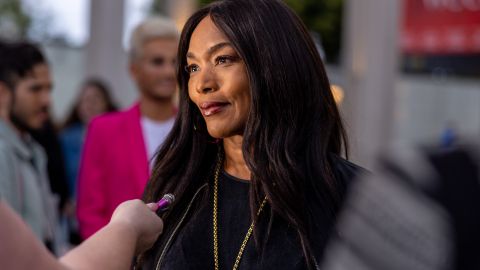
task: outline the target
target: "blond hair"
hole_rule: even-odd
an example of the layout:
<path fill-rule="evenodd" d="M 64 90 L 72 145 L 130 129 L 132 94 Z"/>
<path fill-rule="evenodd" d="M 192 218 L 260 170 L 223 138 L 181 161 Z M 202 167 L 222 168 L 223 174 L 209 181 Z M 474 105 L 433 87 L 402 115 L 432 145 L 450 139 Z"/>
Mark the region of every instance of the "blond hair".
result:
<path fill-rule="evenodd" d="M 149 41 L 154 39 L 161 38 L 167 39 L 168 38 L 175 39 L 179 39 L 179 32 L 173 20 L 166 17 L 150 17 L 145 20 L 135 27 L 132 33 L 130 38 L 129 49 L 129 53 L 130 61 L 137 59 L 141 56 L 142 52 L 142 48 L 145 43 Z"/>

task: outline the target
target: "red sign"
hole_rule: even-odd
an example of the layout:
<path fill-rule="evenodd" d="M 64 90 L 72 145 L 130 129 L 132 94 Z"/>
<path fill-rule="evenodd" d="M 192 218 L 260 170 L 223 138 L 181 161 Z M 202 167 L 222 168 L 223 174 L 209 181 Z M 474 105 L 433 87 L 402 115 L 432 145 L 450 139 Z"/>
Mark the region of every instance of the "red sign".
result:
<path fill-rule="evenodd" d="M 436 54 L 463 54 L 480 53 L 480 0 L 404 0 L 404 19 L 402 29 L 401 45 L 402 49 L 405 53 Z"/>

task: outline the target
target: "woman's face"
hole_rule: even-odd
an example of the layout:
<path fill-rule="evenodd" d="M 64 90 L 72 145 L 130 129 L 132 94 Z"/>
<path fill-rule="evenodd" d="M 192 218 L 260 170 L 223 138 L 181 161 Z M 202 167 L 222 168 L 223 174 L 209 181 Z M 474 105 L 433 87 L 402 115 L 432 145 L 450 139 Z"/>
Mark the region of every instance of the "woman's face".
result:
<path fill-rule="evenodd" d="M 81 120 L 84 124 L 88 124 L 91 120 L 94 117 L 107 111 L 107 103 L 103 95 L 99 89 L 94 86 L 89 85 L 85 88 L 82 95 L 80 99 L 80 103 L 78 109 L 79 116 Z"/>
<path fill-rule="evenodd" d="M 250 109 L 250 95 L 249 82 L 244 62 L 239 56 L 228 39 L 215 25 L 208 15 L 198 25 L 192 34 L 187 55 L 187 71 L 191 75 L 188 84 L 188 90 L 190 99 L 195 103 L 206 121 L 207 128 L 210 135 L 215 138 L 225 138 L 237 135 L 243 135 L 243 131 Z"/>

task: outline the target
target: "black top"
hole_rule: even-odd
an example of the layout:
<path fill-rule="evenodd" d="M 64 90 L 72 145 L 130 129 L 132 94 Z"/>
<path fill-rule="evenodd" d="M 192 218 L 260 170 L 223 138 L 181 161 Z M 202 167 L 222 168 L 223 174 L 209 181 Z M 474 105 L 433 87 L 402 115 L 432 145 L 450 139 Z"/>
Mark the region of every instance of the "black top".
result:
<path fill-rule="evenodd" d="M 60 197 L 59 208 L 60 212 L 63 212 L 63 208 L 70 198 L 69 193 L 63 155 L 60 143 L 53 124 L 49 119 L 41 129 L 37 130 L 32 130 L 30 133 L 35 140 L 43 147 L 47 156 L 47 166 L 48 178 L 52 192 Z"/>
<path fill-rule="evenodd" d="M 245 237 L 251 222 L 249 200 L 249 181 L 236 178 L 224 172 L 219 176 L 218 197 L 218 232 L 219 254 L 219 269 L 232 269 L 242 243 Z M 162 264 L 162 269 L 214 269 L 213 246 L 213 196 L 210 196 L 209 203 L 196 212 L 178 235 L 175 241 L 167 253 Z M 301 247 L 295 240 L 296 234 L 293 229 L 284 230 L 285 226 L 274 226 L 271 233 L 271 237 L 265 248 L 262 260 L 258 261 L 258 254 L 253 234 L 250 238 L 243 254 L 239 269 L 305 269 L 304 265 Z M 263 215 L 268 215 L 268 211 L 264 208 Z"/>
<path fill-rule="evenodd" d="M 159 269 L 175 270 L 180 269 L 214 269 L 213 246 L 213 179 L 209 179 L 211 183 L 201 192 L 207 196 L 197 198 L 189 213 L 167 247 Z M 287 269 L 291 270 L 307 268 L 297 232 L 282 219 L 274 215 L 270 216 L 271 211 L 267 203 L 261 214 L 257 227 L 259 231 L 259 240 L 257 245 L 252 234 L 246 247 L 240 263 L 239 269 Z M 219 175 L 218 196 L 218 212 L 219 264 L 221 270 L 232 269 L 243 240 L 251 223 L 249 200 L 250 182 L 236 178 L 223 172 Z M 319 212 L 315 220 L 319 233 L 311 240 L 314 244 L 313 248 L 316 258 L 320 260 L 327 241 L 333 227 L 332 221 Z M 340 158 L 336 158 L 334 165 L 334 173 L 343 188 L 361 170 L 359 167 Z M 158 241 L 141 264 L 141 269 L 155 269 L 163 249 Z M 258 248 L 263 242 L 262 236 L 266 234 L 269 220 L 271 219 L 271 227 L 268 239 L 263 249 Z M 338 192 L 343 195 L 346 190 L 342 189 Z"/>

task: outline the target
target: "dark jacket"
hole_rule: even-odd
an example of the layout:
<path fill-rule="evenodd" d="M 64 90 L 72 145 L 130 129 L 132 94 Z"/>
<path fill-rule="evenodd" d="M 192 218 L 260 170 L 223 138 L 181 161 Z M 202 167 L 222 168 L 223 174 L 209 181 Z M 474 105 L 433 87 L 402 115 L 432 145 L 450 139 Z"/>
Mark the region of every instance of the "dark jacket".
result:
<path fill-rule="evenodd" d="M 182 214 L 179 218 L 180 222 L 176 224 L 166 224 L 166 229 L 163 235 L 149 252 L 141 259 L 141 264 L 135 269 L 162 269 L 163 260 L 169 249 L 176 240 L 177 235 L 181 232 L 183 227 L 190 219 L 192 215 L 197 209 L 199 202 L 203 200 L 208 194 L 209 184 L 205 182 L 196 192 L 192 197 L 191 201 L 185 206 Z M 332 156 L 333 172 L 339 184 L 339 190 L 342 200 L 352 179 L 364 169 L 337 156 Z M 276 219 L 274 223 L 273 230 L 277 229 L 282 235 L 281 239 L 270 241 L 269 239 L 270 249 L 275 254 L 285 254 L 276 260 L 275 264 L 282 265 L 281 259 L 291 259 L 290 255 L 283 244 L 284 238 L 295 239 L 297 235 L 295 230 L 283 221 Z M 317 260 L 321 258 L 325 246 L 330 233 L 328 233 L 333 227 L 333 223 L 330 219 L 324 218 L 322 214 L 314 215 L 316 219 L 315 224 L 322 228 L 327 228 L 323 232 L 318 234 L 318 239 L 311 239 L 316 243 L 313 248 Z M 296 250 L 294 259 L 299 261 L 303 265 L 304 258 L 297 255 L 301 253 L 301 247 L 297 240 L 292 247 Z M 251 253 L 256 252 L 253 250 L 246 249 L 243 258 L 255 258 Z M 204 248 L 210 248 L 212 245 L 206 242 Z M 257 264 L 257 260 L 253 259 L 249 265 L 253 264 Z M 261 265 L 256 265 L 257 269 L 262 269 Z M 212 260 L 212 258 L 200 258 L 207 260 Z M 195 249 L 200 247 L 191 247 Z"/>

